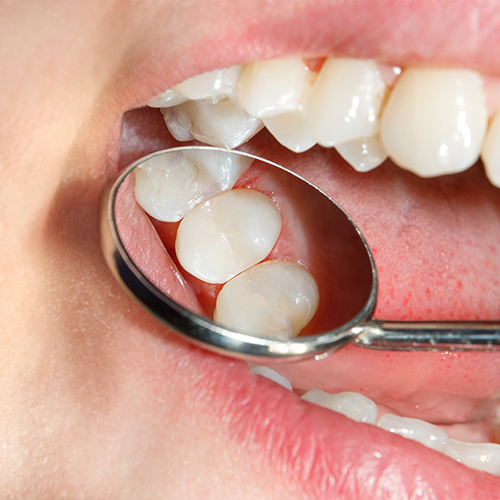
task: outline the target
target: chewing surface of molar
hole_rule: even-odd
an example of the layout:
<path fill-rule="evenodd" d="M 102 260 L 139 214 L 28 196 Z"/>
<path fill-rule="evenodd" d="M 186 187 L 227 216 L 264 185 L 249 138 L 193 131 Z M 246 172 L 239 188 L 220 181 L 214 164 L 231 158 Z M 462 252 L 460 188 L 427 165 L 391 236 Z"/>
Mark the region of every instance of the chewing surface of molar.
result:
<path fill-rule="evenodd" d="M 310 71 L 302 58 L 295 58 L 260 61 L 248 64 L 243 71 L 238 87 L 238 104 L 251 115 L 258 118 L 271 117 L 287 112 L 298 110 L 314 80 L 315 73 Z"/>
<path fill-rule="evenodd" d="M 259 192 L 251 189 L 234 189 L 207 200 L 191 210 L 181 222 L 178 229 L 175 245 L 176 254 L 182 267 L 192 275 L 208 283 L 224 283 L 238 274 L 261 261 L 270 253 L 280 234 L 282 223 L 278 209 L 271 199 Z"/>
<path fill-rule="evenodd" d="M 291 262 L 274 260 L 264 262 L 253 267 L 235 277 L 224 285 L 218 295 L 213 320 L 222 325 L 240 332 L 261 337 L 281 339 L 285 340 L 295 336 L 307 325 L 314 315 L 317 309 L 319 301 L 319 293 L 317 285 L 313 277 L 303 266 Z"/>
<path fill-rule="evenodd" d="M 330 147 L 355 139 L 374 136 L 379 132 L 379 126 L 378 119 L 387 86 L 386 86 L 374 61 L 352 59 L 332 58 L 325 62 L 311 90 L 308 114 L 310 130 L 320 145 Z"/>
<path fill-rule="evenodd" d="M 465 70 L 425 69 L 409 68 L 404 71 L 396 83 L 384 108 L 381 121 L 381 140 L 391 159 L 398 165 L 423 177 L 435 176 L 449 173 L 460 172 L 470 167 L 477 161 L 487 128 L 487 110 L 481 77 L 475 72 Z"/>
<path fill-rule="evenodd" d="M 171 108 L 164 108 L 163 113 L 165 122 L 169 130 L 178 141 L 186 141 L 194 138 L 206 144 L 222 147 L 234 148 L 249 140 L 254 135 L 263 128 L 262 121 L 251 116 L 238 106 L 228 97 L 215 102 L 192 100 Z"/>
<path fill-rule="evenodd" d="M 252 159 L 244 156 L 228 154 L 224 152 L 213 152 L 208 156 L 204 150 L 192 150 L 153 157 L 134 170 L 135 176 L 135 197 L 140 206 L 152 217 L 160 221 L 173 222 L 179 221 L 183 217 L 198 204 L 209 198 L 232 188 L 238 179 L 251 163 Z"/>

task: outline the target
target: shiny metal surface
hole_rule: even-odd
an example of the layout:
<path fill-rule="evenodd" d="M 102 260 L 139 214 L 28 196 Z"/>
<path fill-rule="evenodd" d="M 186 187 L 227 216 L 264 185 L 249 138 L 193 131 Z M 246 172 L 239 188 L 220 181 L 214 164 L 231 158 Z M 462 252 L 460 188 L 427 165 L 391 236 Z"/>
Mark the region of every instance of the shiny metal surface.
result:
<path fill-rule="evenodd" d="M 322 357 L 341 348 L 351 342 L 358 346 L 389 350 L 454 350 L 493 351 L 500 350 L 500 324 L 495 322 L 390 322 L 371 319 L 377 298 L 377 274 L 373 255 L 358 227 L 346 212 L 332 199 L 309 182 L 280 165 L 246 153 L 202 146 L 198 147 L 183 147 L 157 152 L 140 159 L 128 167 L 108 190 L 104 200 L 101 221 L 101 237 L 103 253 L 110 270 L 127 291 L 147 310 L 167 326 L 189 341 L 211 350 L 230 356 L 258 361 L 268 359 L 297 360 L 314 357 Z M 122 184 L 129 174 L 146 160 L 155 156 L 188 151 L 193 149 L 247 156 L 279 171 L 285 181 L 294 183 L 304 190 L 303 199 L 312 199 L 311 195 L 320 196 L 322 201 L 321 218 L 330 224 L 326 217 L 332 217 L 332 225 L 341 237 L 332 241 L 332 260 L 338 260 L 336 271 L 339 285 L 331 293 L 339 312 L 331 315 L 337 317 L 339 324 L 332 323 L 328 329 L 309 336 L 301 336 L 285 341 L 256 337 L 232 331 L 184 307 L 163 292 L 149 280 L 128 252 L 118 227 L 116 209 Z"/>

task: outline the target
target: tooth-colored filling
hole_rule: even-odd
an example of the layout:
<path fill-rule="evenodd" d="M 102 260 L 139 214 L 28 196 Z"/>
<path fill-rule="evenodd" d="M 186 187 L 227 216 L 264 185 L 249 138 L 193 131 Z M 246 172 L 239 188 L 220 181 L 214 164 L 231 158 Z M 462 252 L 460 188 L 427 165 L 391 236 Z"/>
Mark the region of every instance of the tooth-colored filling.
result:
<path fill-rule="evenodd" d="M 193 150 L 171 154 L 167 156 L 155 156 L 135 169 L 135 195 L 138 202 L 150 216 L 160 221 L 177 222 L 199 203 L 209 198 L 232 188 L 240 176 L 251 163 L 251 159 L 242 156 L 228 155 L 223 153 L 207 155 L 202 151 Z"/>
<path fill-rule="evenodd" d="M 492 92 L 491 84 L 485 87 L 483 77 L 478 73 L 466 70 L 419 68 L 393 68 L 368 60 L 333 58 L 311 67 L 300 57 L 253 63 L 199 75 L 162 94 L 152 105 L 162 107 L 167 125 L 176 139 L 184 141 L 194 138 L 211 145 L 236 147 L 247 141 L 265 125 L 281 144 L 298 154 L 316 145 L 336 148 L 346 161 L 359 171 L 365 172 L 377 167 L 388 157 L 396 164 L 423 177 L 435 176 L 463 171 L 473 165 L 481 154 L 488 177 L 493 184 L 500 186 L 500 119 L 497 115 L 488 127 L 487 92 Z M 187 85 L 198 90 L 190 96 L 196 96 L 187 101 Z M 220 79 L 219 90 L 213 89 Z"/>
<path fill-rule="evenodd" d="M 364 395 L 352 392 L 330 394 L 318 389 L 313 389 L 300 396 L 303 400 L 343 415 L 355 421 L 377 426 L 385 431 L 397 434 L 405 438 L 418 442 L 427 447 L 443 453 L 453 459 L 471 468 L 497 475 L 500 475 L 500 445 L 492 443 L 478 443 L 466 442 L 448 438 L 447 432 L 440 427 L 416 418 L 408 418 L 386 413 L 377 418 L 379 412 L 375 403 Z M 253 372 L 288 388 L 289 382 L 277 372 L 267 367 L 258 366 L 251 368 Z"/>
<path fill-rule="evenodd" d="M 282 226 L 280 215 L 275 205 L 268 197 L 257 191 L 249 189 L 236 189 L 219 195 L 208 200 L 197 206 L 182 220 L 178 229 L 175 246 L 176 254 L 183 268 L 191 274 L 207 283 L 224 283 L 238 274 L 261 261 L 269 254 L 277 240 Z"/>
<path fill-rule="evenodd" d="M 219 323 L 230 327 L 240 332 L 263 337 L 286 339 L 296 336 L 307 325 L 314 315 L 317 309 L 319 300 L 319 292 L 315 281 L 311 274 L 301 265 L 285 261 L 273 260 L 264 262 L 251 268 L 232 279 L 225 284 L 218 295 L 214 315 L 214 320 Z"/>

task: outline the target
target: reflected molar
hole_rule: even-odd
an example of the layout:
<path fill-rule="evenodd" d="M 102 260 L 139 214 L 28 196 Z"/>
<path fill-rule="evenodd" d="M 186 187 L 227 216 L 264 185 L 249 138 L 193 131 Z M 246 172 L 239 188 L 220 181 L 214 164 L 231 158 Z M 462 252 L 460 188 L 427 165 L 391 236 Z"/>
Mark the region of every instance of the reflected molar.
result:
<path fill-rule="evenodd" d="M 239 332 L 262 337 L 281 339 L 285 340 L 295 336 L 307 325 L 314 315 L 317 309 L 319 301 L 319 293 L 317 285 L 311 274 L 301 265 L 285 261 L 272 260 L 261 263 L 243 272 L 225 284 L 218 295 L 214 315 L 214 321 Z"/>
<path fill-rule="evenodd" d="M 232 188 L 241 175 L 252 163 L 252 159 L 244 156 L 227 155 L 223 152 L 213 153 L 207 157 L 203 150 L 199 151 L 192 150 L 169 155 L 167 163 L 166 156 L 155 156 L 135 169 L 135 196 L 137 201 L 146 212 L 155 219 L 166 222 L 175 222 L 181 220 L 190 210 L 203 201 Z"/>
<path fill-rule="evenodd" d="M 387 87 L 381 76 L 376 63 L 370 60 L 331 58 L 325 62 L 311 91 L 311 96 L 309 104 L 309 125 L 314 136 L 319 144 L 326 147 L 331 147 L 356 139 L 374 136 L 379 132 L 379 126 L 378 119 Z"/>
<path fill-rule="evenodd" d="M 270 198 L 259 192 L 251 189 L 235 189 L 211 198 L 190 211 L 181 222 L 178 229 L 175 245 L 176 254 L 182 267 L 192 275 L 208 283 L 224 283 L 238 274 L 261 261 L 270 253 L 279 236 L 282 226 L 281 217 L 277 208 Z"/>
<path fill-rule="evenodd" d="M 482 80 L 479 74 L 466 70 L 422 69 L 410 68 L 403 71 L 392 91 L 383 112 L 381 122 L 381 138 L 384 146 L 392 160 L 398 165 L 423 177 L 427 177 L 464 171 L 477 161 L 486 132 L 488 116 Z"/>

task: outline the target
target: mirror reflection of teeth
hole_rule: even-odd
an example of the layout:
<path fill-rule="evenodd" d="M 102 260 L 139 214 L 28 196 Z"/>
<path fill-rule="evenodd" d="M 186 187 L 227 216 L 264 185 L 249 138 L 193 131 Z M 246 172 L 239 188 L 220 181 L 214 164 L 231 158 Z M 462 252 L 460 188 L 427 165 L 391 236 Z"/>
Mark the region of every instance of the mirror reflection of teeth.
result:
<path fill-rule="evenodd" d="M 307 59 L 291 58 L 257 62 L 198 75 L 166 91 L 150 105 L 162 108 L 167 126 L 176 139 L 183 141 L 195 138 L 210 145 L 235 147 L 247 141 L 265 125 L 281 144 L 298 153 L 309 149 L 316 144 L 336 148 L 343 158 L 357 170 L 367 171 L 377 167 L 388 157 L 398 166 L 424 177 L 460 172 L 472 166 L 481 155 L 489 181 L 500 188 L 500 112 L 496 113 L 488 127 L 488 115 L 493 113 L 488 108 L 484 75 L 467 70 L 428 68 L 408 68 L 390 73 L 390 68 L 369 60 L 327 58 L 321 67 L 308 68 Z"/>
<path fill-rule="evenodd" d="M 404 438 L 416 441 L 429 448 L 442 453 L 455 460 L 471 468 L 500 476 L 500 445 L 493 443 L 483 443 L 467 442 L 449 438 L 446 430 L 439 426 L 416 418 L 411 418 L 385 413 L 379 417 L 379 411 L 375 402 L 360 393 L 350 392 L 331 394 L 319 389 L 313 389 L 300 396 L 303 400 L 343 415 L 355 421 L 377 426 L 382 430 L 396 434 Z M 281 375 L 268 367 L 256 366 L 251 368 L 251 371 L 288 388 L 290 382 Z"/>
<path fill-rule="evenodd" d="M 165 159 L 162 155 L 154 156 L 135 169 L 135 195 L 137 202 L 151 217 L 163 222 L 176 222 L 180 220 L 175 241 L 175 254 L 182 268 L 194 277 L 211 284 L 224 284 L 217 297 L 213 320 L 236 331 L 262 337 L 288 339 L 297 335 L 313 318 L 319 304 L 319 292 L 315 279 L 304 266 L 288 261 L 273 260 L 262 262 L 270 254 L 281 233 L 282 221 L 278 208 L 268 196 L 254 189 L 247 188 L 231 189 L 253 159 L 220 151 L 208 156 L 204 150 L 182 151 Z"/>

